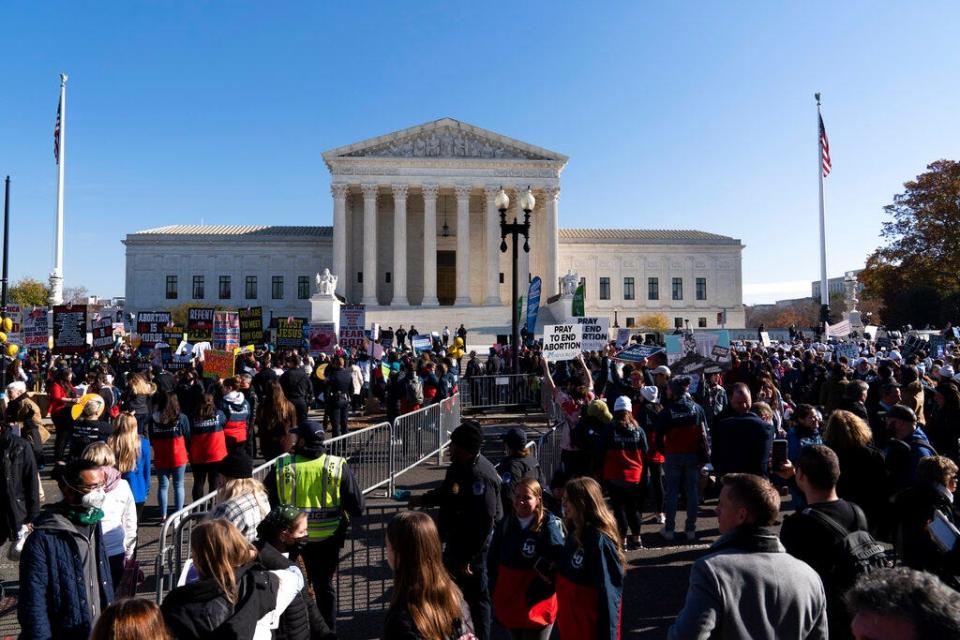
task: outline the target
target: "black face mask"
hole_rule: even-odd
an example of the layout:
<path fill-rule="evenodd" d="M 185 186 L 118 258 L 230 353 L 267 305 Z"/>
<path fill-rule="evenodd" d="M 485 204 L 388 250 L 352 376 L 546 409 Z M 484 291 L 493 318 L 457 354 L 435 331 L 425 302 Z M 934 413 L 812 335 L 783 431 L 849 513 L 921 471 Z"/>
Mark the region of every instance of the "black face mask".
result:
<path fill-rule="evenodd" d="M 308 543 L 310 538 L 307 536 L 302 537 L 296 538 L 291 539 L 289 543 L 290 550 L 298 553 L 301 553 Z"/>

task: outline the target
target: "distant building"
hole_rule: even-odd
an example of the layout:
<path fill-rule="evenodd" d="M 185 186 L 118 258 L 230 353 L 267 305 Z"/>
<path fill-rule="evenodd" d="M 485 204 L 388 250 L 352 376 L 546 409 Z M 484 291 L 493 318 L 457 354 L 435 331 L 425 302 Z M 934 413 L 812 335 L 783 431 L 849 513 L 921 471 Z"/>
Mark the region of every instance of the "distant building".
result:
<path fill-rule="evenodd" d="M 845 276 L 828 278 L 828 294 L 832 296 L 836 294 L 845 295 L 844 282 Z M 813 299 L 819 301 L 820 297 L 820 280 L 811 281 L 811 290 Z M 863 270 L 862 268 L 844 273 L 852 273 L 857 277 Z M 858 292 L 862 291 L 864 287 L 863 282 L 858 282 Z"/>

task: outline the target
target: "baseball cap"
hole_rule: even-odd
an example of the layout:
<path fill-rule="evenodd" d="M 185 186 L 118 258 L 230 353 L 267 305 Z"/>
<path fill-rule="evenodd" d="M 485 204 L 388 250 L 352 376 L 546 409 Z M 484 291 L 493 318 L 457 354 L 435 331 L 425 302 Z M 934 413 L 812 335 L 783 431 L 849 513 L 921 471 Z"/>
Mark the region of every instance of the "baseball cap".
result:
<path fill-rule="evenodd" d="M 672 376 L 671 371 L 666 365 L 661 365 L 657 367 L 652 371 L 652 375 L 665 375 L 668 377 Z"/>
<path fill-rule="evenodd" d="M 297 435 L 303 438 L 309 442 L 322 443 L 324 439 L 325 433 L 322 424 L 311 420 L 303 420 L 293 431 Z"/>
<path fill-rule="evenodd" d="M 631 399 L 627 396 L 621 396 L 616 399 L 614 406 L 614 411 L 632 411 L 632 403 Z"/>
<path fill-rule="evenodd" d="M 513 427 L 504 433 L 502 437 L 503 442 L 512 450 L 517 451 L 522 450 L 526 446 L 527 440 L 526 432 L 521 427 Z"/>

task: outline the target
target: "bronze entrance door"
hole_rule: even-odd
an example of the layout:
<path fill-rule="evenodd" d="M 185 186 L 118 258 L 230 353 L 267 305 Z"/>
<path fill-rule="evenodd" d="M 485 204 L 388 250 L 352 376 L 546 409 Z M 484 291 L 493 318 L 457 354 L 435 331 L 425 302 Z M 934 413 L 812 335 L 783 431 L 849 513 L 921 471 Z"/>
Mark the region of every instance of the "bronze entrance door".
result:
<path fill-rule="evenodd" d="M 437 295 L 440 305 L 453 305 L 455 301 L 457 293 L 456 288 L 456 251 L 437 251 Z"/>

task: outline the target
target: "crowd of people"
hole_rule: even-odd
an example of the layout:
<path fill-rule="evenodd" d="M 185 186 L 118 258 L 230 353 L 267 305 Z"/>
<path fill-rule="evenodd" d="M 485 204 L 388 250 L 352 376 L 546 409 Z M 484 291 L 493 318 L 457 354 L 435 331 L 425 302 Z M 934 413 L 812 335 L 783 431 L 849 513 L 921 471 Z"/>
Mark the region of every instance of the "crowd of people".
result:
<path fill-rule="evenodd" d="M 519 353 L 519 368 L 555 407 L 561 464 L 545 478 L 521 428 L 507 430 L 497 465 L 481 453 L 485 435 L 480 423 L 467 420 L 451 434 L 448 469 L 441 486 L 415 498 L 386 530 L 386 560 L 395 575 L 382 638 L 492 638 L 494 621 L 516 638 L 620 638 L 627 551 L 705 536 L 698 522 L 705 500 L 716 501 L 719 537 L 692 567 L 688 595 L 670 631 L 671 638 L 783 638 L 959 637 L 960 629 L 960 555 L 953 502 L 960 446 L 960 356 L 948 341 L 944 355 L 859 340 L 856 359 L 838 355 L 837 345 L 799 340 L 774 346 L 737 345 L 727 366 L 675 376 L 666 360 L 620 361 L 616 345 L 557 364 L 546 362 L 534 342 Z M 364 499 L 347 460 L 329 453 L 325 440 L 347 433 L 347 416 L 363 413 L 373 397 L 390 419 L 450 396 L 474 377 L 507 373 L 510 351 L 493 347 L 486 358 L 465 351 L 466 329 L 434 340 L 431 350 L 413 351 L 413 333 L 400 328 L 380 359 L 343 350 L 317 359 L 302 352 L 244 351 L 237 356 L 235 377 L 205 378 L 201 361 L 175 371 L 125 348 L 68 359 L 31 355 L 10 365 L 0 451 L 5 468 L 0 540 L 20 554 L 19 616 L 23 637 L 336 638 L 336 570 L 351 519 L 363 513 Z M 184 507 L 186 468 L 193 476 L 193 500 L 215 492 L 214 508 L 192 532 L 190 569 L 158 607 L 137 599 L 139 526 L 164 522 Z M 49 471 L 60 491 L 59 501 L 44 503 L 40 476 Z M 52 429 L 28 389 L 44 388 Z M 255 478 L 254 458 L 279 460 L 267 475 Z M 658 534 L 641 534 L 645 517 L 662 526 Z M 156 476 L 156 508 L 145 509 Z"/>

